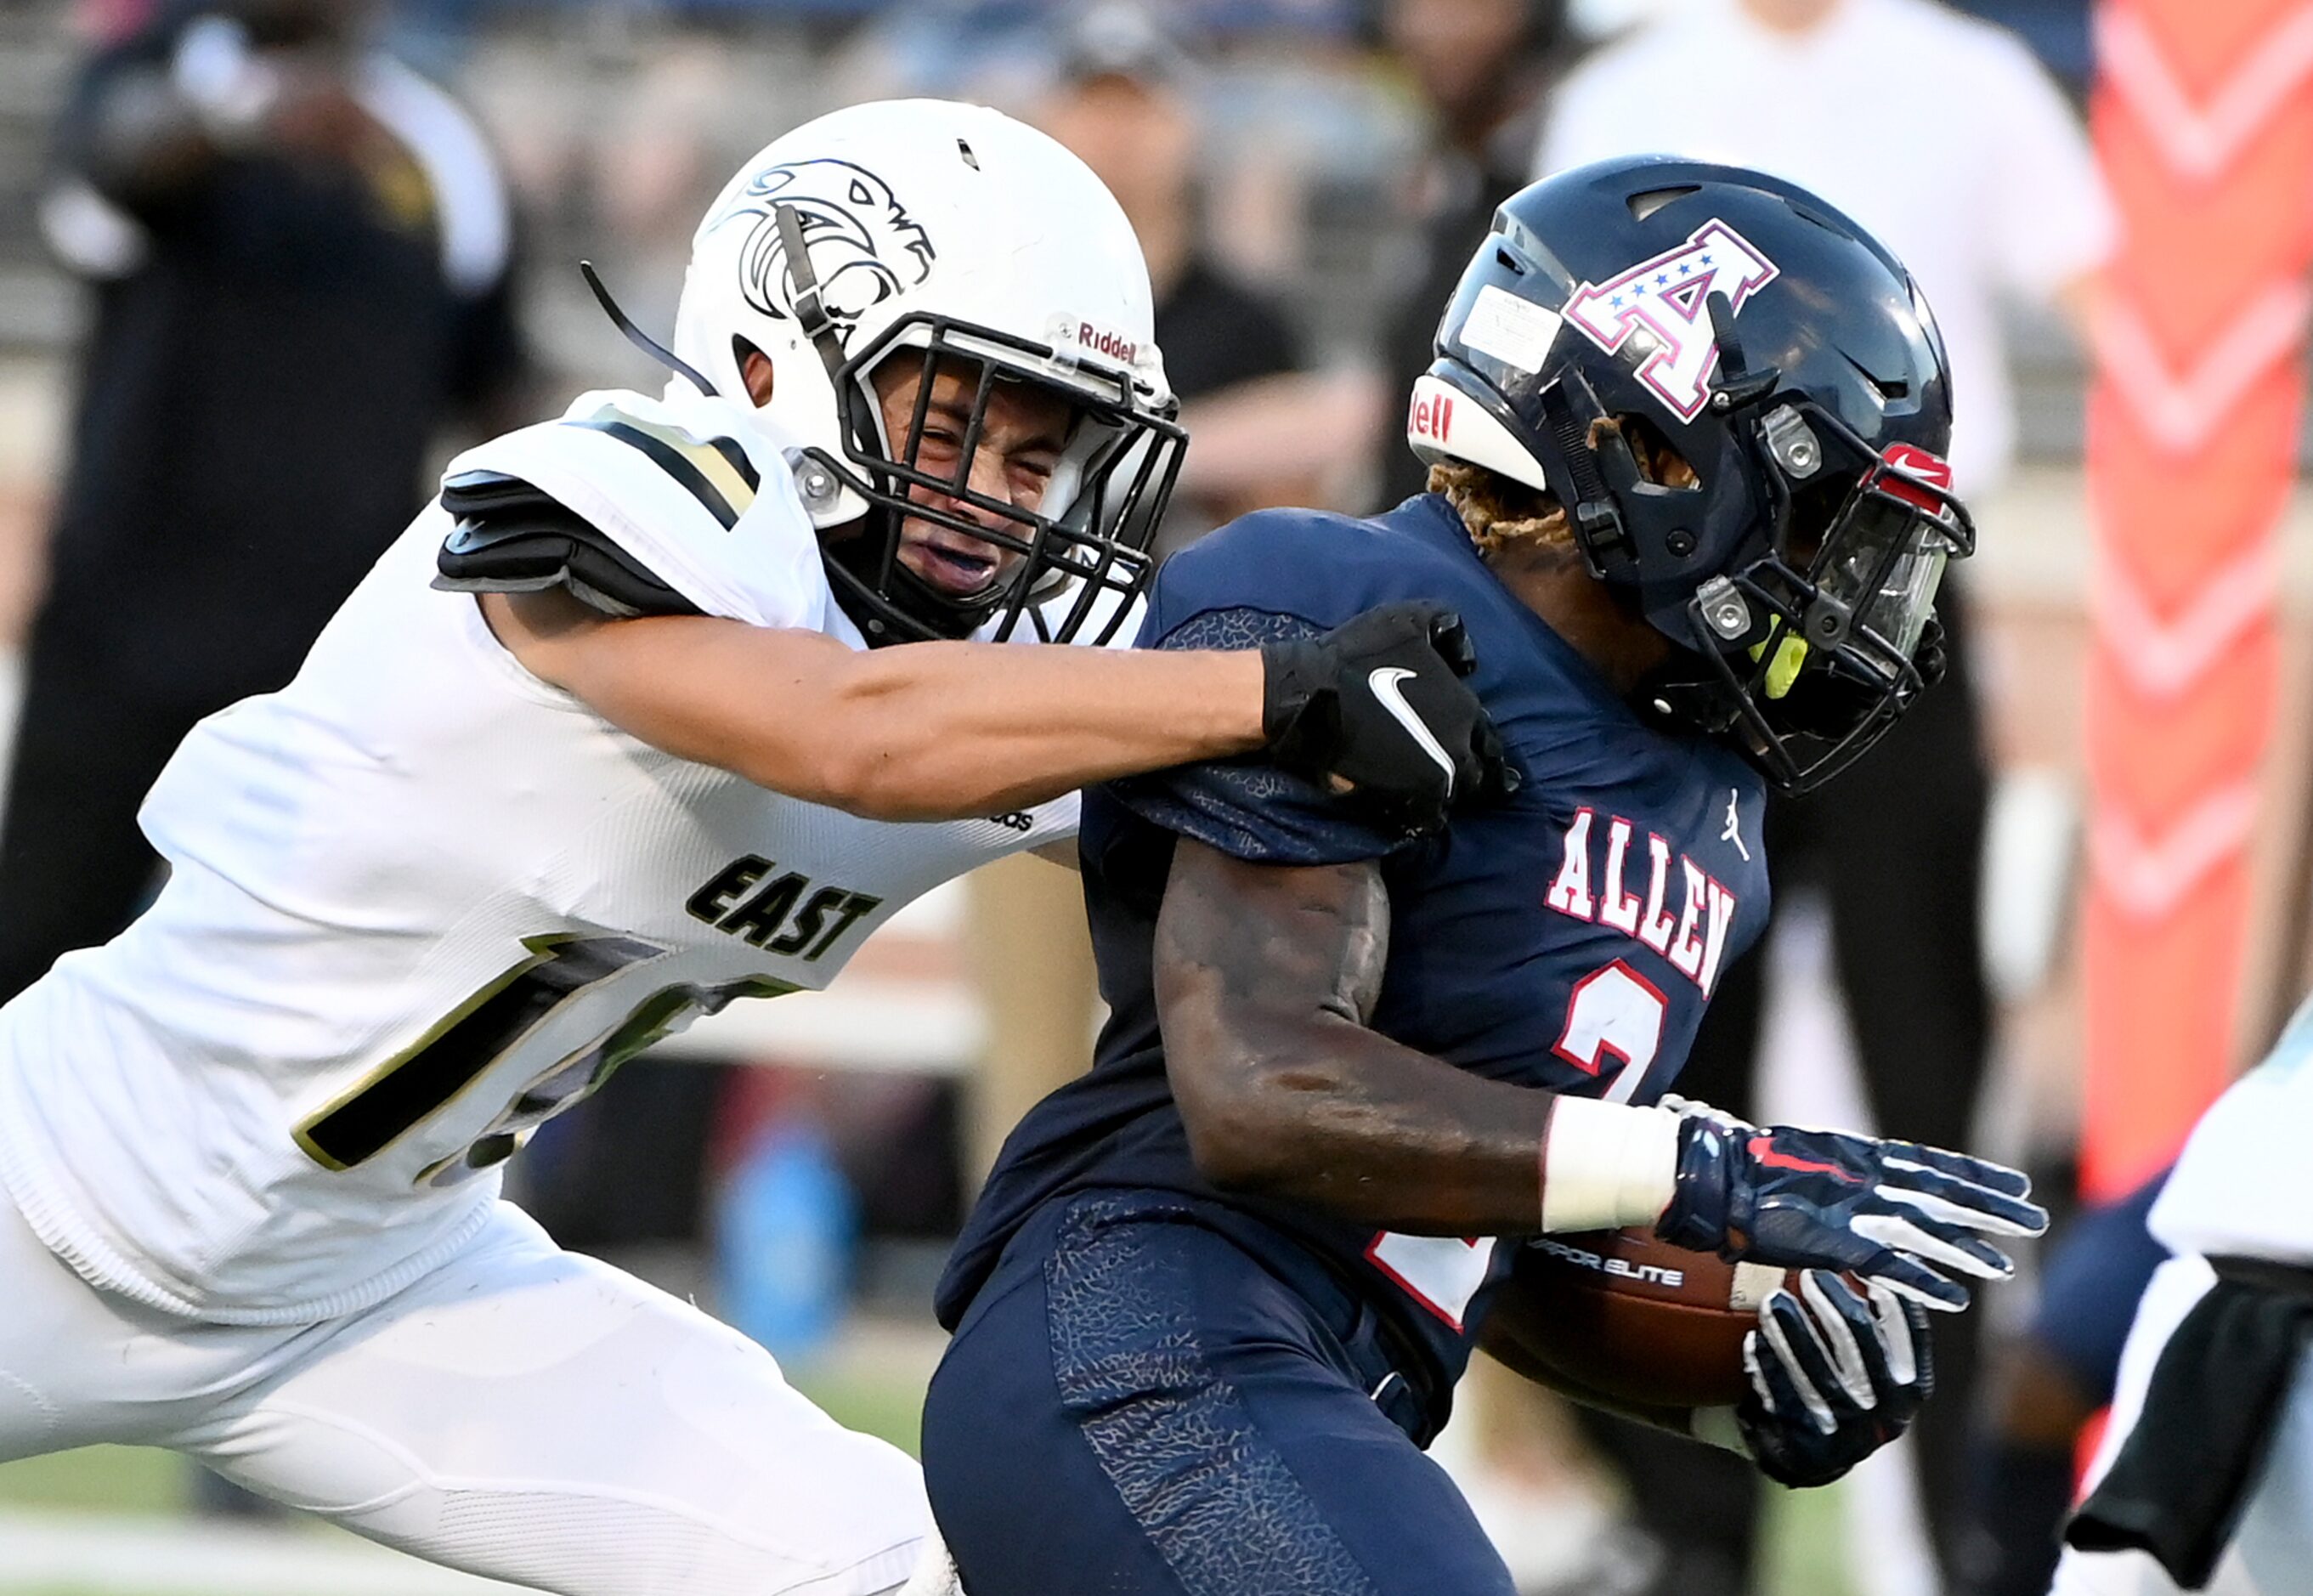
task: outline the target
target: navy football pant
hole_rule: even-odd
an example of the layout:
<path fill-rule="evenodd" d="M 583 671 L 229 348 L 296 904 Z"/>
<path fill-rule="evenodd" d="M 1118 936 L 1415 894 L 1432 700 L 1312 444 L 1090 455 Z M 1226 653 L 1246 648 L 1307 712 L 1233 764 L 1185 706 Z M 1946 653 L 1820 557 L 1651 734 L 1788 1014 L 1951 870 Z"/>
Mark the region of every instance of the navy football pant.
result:
<path fill-rule="evenodd" d="M 928 1491 L 968 1596 L 1514 1596 L 1511 1579 L 1451 1481 L 1409 1438 L 1420 1415 L 1381 1341 L 1374 1309 L 1339 1287 L 1297 1292 L 1200 1216 L 1210 1211 L 1166 1193 L 1094 1193 L 1050 1204 L 1015 1239 L 963 1320 L 929 1389 L 922 1434 Z"/>

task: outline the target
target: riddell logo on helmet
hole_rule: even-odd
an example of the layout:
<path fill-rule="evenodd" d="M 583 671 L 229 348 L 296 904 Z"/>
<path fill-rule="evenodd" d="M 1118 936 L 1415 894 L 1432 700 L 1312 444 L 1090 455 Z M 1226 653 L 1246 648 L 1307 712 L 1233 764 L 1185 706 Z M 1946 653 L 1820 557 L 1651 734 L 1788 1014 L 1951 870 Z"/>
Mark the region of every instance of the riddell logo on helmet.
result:
<path fill-rule="evenodd" d="M 1087 322 L 1079 322 L 1076 340 L 1085 348 L 1127 365 L 1133 364 L 1139 352 L 1137 343 Z"/>
<path fill-rule="evenodd" d="M 1447 393 L 1417 388 L 1412 401 L 1408 421 L 1408 431 L 1411 436 L 1444 443 L 1450 439 L 1455 400 Z"/>

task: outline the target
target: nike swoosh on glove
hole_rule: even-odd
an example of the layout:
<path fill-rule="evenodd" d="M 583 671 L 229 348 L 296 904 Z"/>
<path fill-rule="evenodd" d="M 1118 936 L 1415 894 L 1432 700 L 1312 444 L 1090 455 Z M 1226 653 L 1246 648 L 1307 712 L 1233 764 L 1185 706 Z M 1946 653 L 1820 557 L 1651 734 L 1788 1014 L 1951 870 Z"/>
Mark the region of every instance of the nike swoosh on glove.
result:
<path fill-rule="evenodd" d="M 1926 1315 L 1917 1303 L 1900 1299 L 1886 1286 L 1870 1283 L 1869 1301 L 1836 1275 L 1807 1270 L 1797 1292 L 1778 1289 L 1762 1307 L 1760 1326 L 1746 1338 L 1745 1362 L 1751 1387 L 1733 1415 L 1743 1447 L 1769 1477 L 1790 1487 L 1827 1485 L 1904 1432 L 1933 1389 L 1933 1377 Z"/>
<path fill-rule="evenodd" d="M 1478 698 L 1463 680 L 1475 668 L 1475 658 L 1459 616 L 1438 604 L 1416 602 L 1382 605 L 1315 638 L 1264 644 L 1266 681 L 1263 725 L 1276 764 L 1341 796 L 1346 807 L 1408 836 L 1442 827 L 1451 806 L 1496 799 L 1516 790 L 1519 779 Z"/>
<path fill-rule="evenodd" d="M 1969 1289 L 1952 1276 L 1997 1280 L 2013 1274 L 2012 1261 L 1983 1237 L 2037 1237 L 2048 1226 L 2046 1211 L 2027 1200 L 2029 1178 L 2002 1165 L 1916 1143 L 1782 1126 L 1756 1129 L 1700 1115 L 1682 1119 L 1674 1196 L 1656 1228 L 1660 1238 L 1675 1245 L 1785 1267 L 1834 1269 L 1877 1281 L 1930 1308 L 1958 1311 L 1969 1302 Z"/>

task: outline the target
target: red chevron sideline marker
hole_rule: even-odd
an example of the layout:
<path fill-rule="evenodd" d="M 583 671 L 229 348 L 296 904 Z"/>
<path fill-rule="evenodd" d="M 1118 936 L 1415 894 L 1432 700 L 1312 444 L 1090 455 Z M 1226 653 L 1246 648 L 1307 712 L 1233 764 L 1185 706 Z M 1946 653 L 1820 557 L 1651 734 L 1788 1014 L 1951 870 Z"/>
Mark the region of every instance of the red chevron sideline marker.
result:
<path fill-rule="evenodd" d="M 2247 850 L 2255 834 L 2278 682 L 2279 516 L 2290 486 L 2312 298 L 2306 282 L 2313 231 L 2301 220 L 2313 184 L 2313 0 L 2104 0 L 2096 21 L 2099 70 L 2090 108 L 2098 149 L 2122 216 L 2124 242 L 2094 332 L 2088 461 L 2098 551 L 2089 604 L 2096 644 L 2087 667 L 2091 860 L 2082 913 L 2086 1012 L 2082 1181 L 2091 1197 L 2118 1195 L 2167 1162 L 2232 1071 L 2250 897 Z"/>

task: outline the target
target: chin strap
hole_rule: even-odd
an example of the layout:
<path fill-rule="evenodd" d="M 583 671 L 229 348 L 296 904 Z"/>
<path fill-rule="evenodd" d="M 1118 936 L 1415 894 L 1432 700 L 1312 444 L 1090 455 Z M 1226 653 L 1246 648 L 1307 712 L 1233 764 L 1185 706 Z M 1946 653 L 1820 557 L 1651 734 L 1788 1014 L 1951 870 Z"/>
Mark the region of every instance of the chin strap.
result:
<path fill-rule="evenodd" d="M 774 211 L 775 226 L 782 247 L 790 289 L 789 301 L 800 328 L 812 341 L 832 383 L 836 383 L 847 357 L 832 317 L 828 314 L 808 251 L 800 214 L 793 205 L 780 204 Z"/>
<path fill-rule="evenodd" d="M 774 208 L 774 223 L 782 248 L 790 292 L 789 303 L 800 329 L 811 341 L 826 371 L 841 420 L 853 440 L 851 446 L 864 450 L 875 431 L 864 393 L 841 381 L 848 357 L 840 331 L 825 306 L 822 293 L 811 260 L 800 212 L 793 205 L 782 204 Z"/>
<path fill-rule="evenodd" d="M 1574 489 L 1570 511 L 1579 549 L 1592 577 L 1602 579 L 1636 557 L 1613 492 L 1599 467 L 1593 447 L 1594 427 L 1605 414 L 1587 385 L 1570 372 L 1543 386 L 1539 395 L 1543 419 Z"/>

